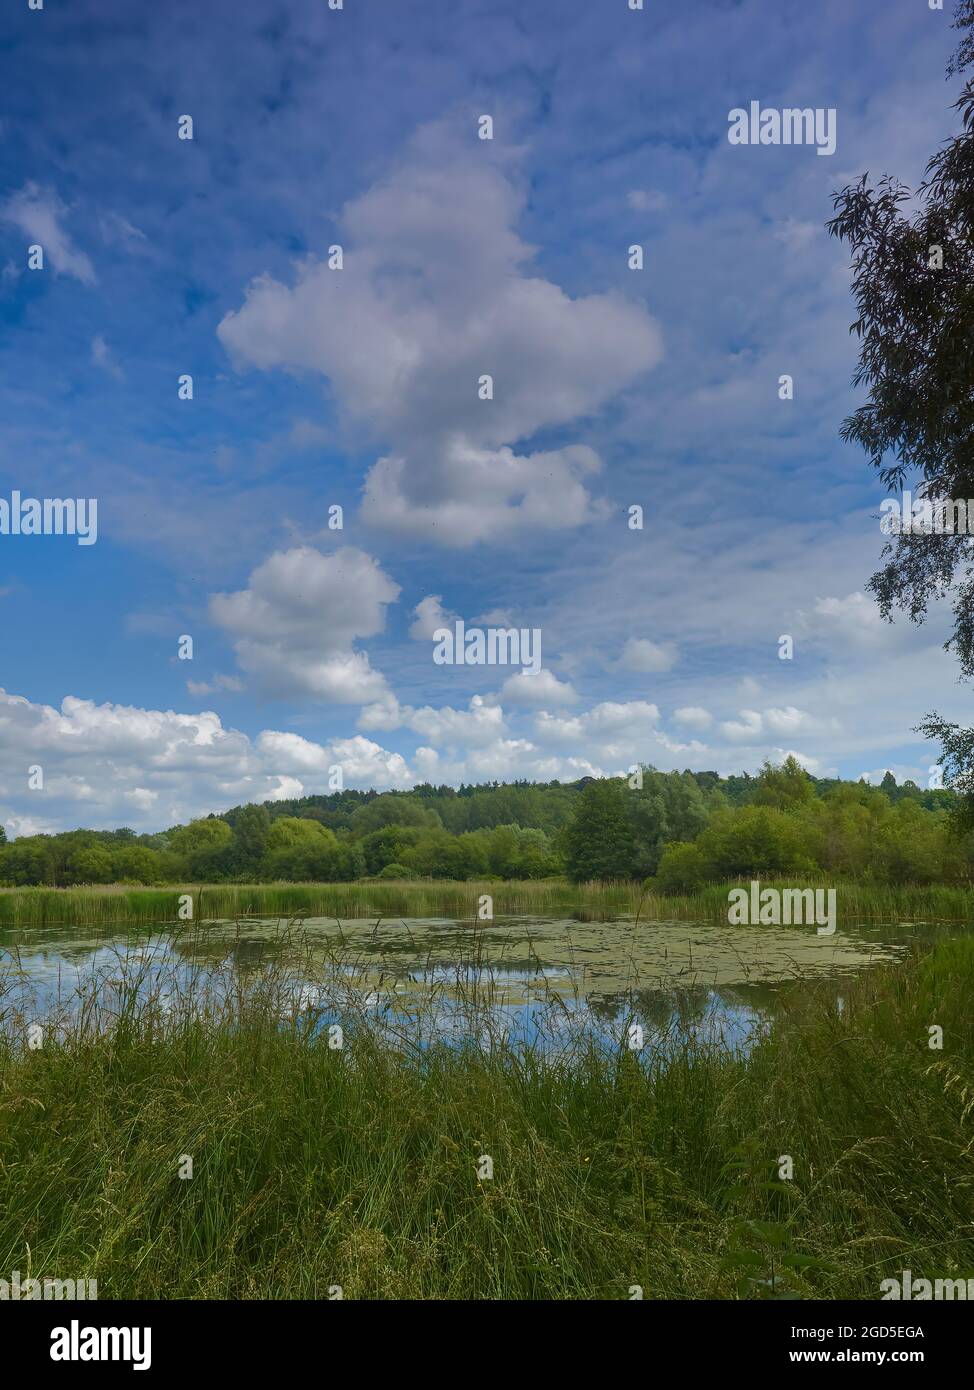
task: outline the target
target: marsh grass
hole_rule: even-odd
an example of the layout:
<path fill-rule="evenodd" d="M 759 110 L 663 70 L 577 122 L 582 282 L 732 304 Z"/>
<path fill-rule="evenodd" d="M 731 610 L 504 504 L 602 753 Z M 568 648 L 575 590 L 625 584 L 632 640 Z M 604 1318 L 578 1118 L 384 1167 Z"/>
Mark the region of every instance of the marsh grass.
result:
<path fill-rule="evenodd" d="M 463 1044 L 427 1044 L 408 1026 L 393 1040 L 349 987 L 345 1046 L 328 1046 L 328 1006 L 294 994 L 303 970 L 271 962 L 244 982 L 228 974 L 225 990 L 188 973 L 165 981 L 153 974 L 152 954 L 118 962 L 118 988 L 111 998 L 80 989 L 36 1051 L 23 1046 L 29 1009 L 13 959 L 0 991 L 0 1271 L 97 1278 L 101 1298 L 323 1298 L 338 1284 L 348 1299 L 626 1298 L 635 1284 L 649 1297 L 728 1298 L 790 1293 L 806 1297 L 877 1298 L 880 1279 L 909 1267 L 915 1276 L 974 1275 L 974 1019 L 974 941 L 954 938 L 894 969 L 871 972 L 850 983 L 840 1011 L 827 987 L 794 990 L 772 1032 L 745 1054 L 701 1049 L 690 1039 L 649 1040 L 641 1055 L 579 1039 L 565 1051 L 516 1046 L 490 1029 L 490 971 L 481 954 L 458 977 L 467 990 L 472 1035 Z M 493 1159 L 494 1179 L 479 1181 L 476 1167 L 485 1153 Z M 932 1023 L 944 1028 L 943 1051 L 927 1048 Z M 777 1179 L 783 1155 L 793 1158 L 794 1180 Z M 182 1155 L 193 1157 L 193 1179 L 177 1177 Z"/>
<path fill-rule="evenodd" d="M 574 885 L 564 880 L 517 881 L 429 881 L 417 882 L 291 883 L 251 885 L 172 886 L 159 889 L 118 886 L 61 889 L 41 888 L 0 889 L 0 926 L 40 927 L 57 924 L 85 928 L 107 925 L 139 925 L 176 921 L 180 894 L 192 894 L 196 920 L 231 919 L 243 916 L 290 918 L 298 915 L 343 918 L 406 917 L 475 918 L 479 897 L 490 894 L 496 914 L 563 915 L 584 920 L 639 914 L 645 919 L 726 921 L 728 890 L 736 884 L 709 885 L 692 896 L 662 896 L 636 883 L 593 883 Z M 779 879 L 768 876 L 761 884 L 795 887 L 836 887 L 840 914 L 847 919 L 974 922 L 974 896 L 968 888 L 939 886 L 886 886 L 842 881 Z"/>

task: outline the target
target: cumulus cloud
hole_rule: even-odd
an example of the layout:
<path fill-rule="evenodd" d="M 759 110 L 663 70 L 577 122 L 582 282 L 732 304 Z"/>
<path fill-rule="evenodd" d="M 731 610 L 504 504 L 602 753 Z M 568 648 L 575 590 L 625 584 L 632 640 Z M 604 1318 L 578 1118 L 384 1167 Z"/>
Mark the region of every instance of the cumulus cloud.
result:
<path fill-rule="evenodd" d="M 629 638 L 626 643 L 618 663 L 619 668 L 630 671 L 644 673 L 664 672 L 672 668 L 677 659 L 676 649 L 670 644 L 658 644 L 648 639 Z"/>
<path fill-rule="evenodd" d="M 673 717 L 675 721 L 687 728 L 702 730 L 709 728 L 713 722 L 713 718 L 709 711 L 699 706 L 683 706 L 675 710 Z"/>
<path fill-rule="evenodd" d="M 546 706 L 560 706 L 575 703 L 579 697 L 571 683 L 559 680 L 550 670 L 543 668 L 535 673 L 525 670 L 512 675 L 502 685 L 499 698 L 513 705 Z"/>
<path fill-rule="evenodd" d="M 351 547 L 326 555 L 308 546 L 275 553 L 252 572 L 247 588 L 235 593 L 213 595 L 209 603 L 211 619 L 230 635 L 241 669 L 254 676 L 262 692 L 276 696 L 304 696 L 335 703 L 362 703 L 379 700 L 387 691 L 384 675 L 372 669 L 367 654 L 352 648 L 356 639 L 375 635 L 385 627 L 385 607 L 396 600 L 400 590 L 371 556 Z"/>
<path fill-rule="evenodd" d="M 822 720 L 794 706 L 768 708 L 763 711 L 748 709 L 739 710 L 739 721 L 728 720 L 720 723 L 720 729 L 724 736 L 733 742 L 754 742 L 766 736 L 777 735 L 790 735 L 800 731 L 806 733 L 826 729 L 838 729 L 837 719 Z"/>
<path fill-rule="evenodd" d="M 761 737 L 763 730 L 763 722 L 760 712 L 749 709 L 741 709 L 739 713 L 739 721 L 726 720 L 721 722 L 720 729 L 724 736 L 733 741 L 755 740 Z"/>
<path fill-rule="evenodd" d="M 340 766 L 344 780 L 348 785 L 385 788 L 407 788 L 414 778 L 401 754 L 388 751 L 372 741 L 359 735 L 344 739 L 332 739 L 327 746 L 316 743 L 294 734 L 266 731 L 257 736 L 258 753 L 279 769 L 284 769 L 301 777 L 326 772 L 334 765 Z"/>
<path fill-rule="evenodd" d="M 816 722 L 810 714 L 793 706 L 789 706 L 782 708 L 772 708 L 765 710 L 763 716 L 765 727 L 774 734 L 788 734 L 813 726 Z"/>
<path fill-rule="evenodd" d="M 841 597 L 818 598 L 811 613 L 801 613 L 800 626 L 811 635 L 851 646 L 892 645 L 902 639 L 903 625 L 899 630 L 883 620 L 876 603 L 860 590 Z"/>
<path fill-rule="evenodd" d="M 413 760 L 417 774 L 426 780 L 454 785 L 488 781 L 525 779 L 533 781 L 572 781 L 584 776 L 605 776 L 605 769 L 582 753 L 540 750 L 530 739 L 505 737 L 497 739 L 482 748 L 440 750 L 426 746 L 417 747 Z"/>
<path fill-rule="evenodd" d="M 540 750 L 531 739 L 509 735 L 501 709 L 475 696 L 467 709 L 402 709 L 403 722 L 424 740 L 409 759 L 360 734 L 319 743 L 289 731 L 264 730 L 254 738 L 225 726 L 213 711 L 190 714 L 89 701 L 68 696 L 58 709 L 0 691 L 0 819 L 11 836 L 85 825 L 97 828 L 125 824 L 141 830 L 155 830 L 245 802 L 284 799 L 327 790 L 330 768 L 340 765 L 346 786 L 407 789 L 419 779 L 458 782 L 525 777 L 536 780 L 570 779 L 620 770 L 618 761 L 604 767 L 583 748 Z M 632 720 L 635 733 L 651 714 L 650 707 L 635 707 L 635 715 L 606 706 L 585 717 L 586 725 L 602 735 Z M 44 789 L 28 791 L 24 774 L 26 760 L 44 768 Z"/>
<path fill-rule="evenodd" d="M 457 616 L 442 609 L 442 595 L 430 595 L 419 602 L 414 609 L 415 619 L 409 630 L 410 637 L 415 640 L 432 640 L 437 629 L 443 627 L 452 627 Z"/>
<path fill-rule="evenodd" d="M 53 191 L 28 181 L 24 188 L 13 194 L 0 206 L 0 219 L 18 227 L 31 243 L 43 246 L 45 258 L 56 274 L 70 275 L 88 286 L 96 282 L 94 268 L 88 256 L 77 248 L 62 224 L 68 210 Z"/>
<path fill-rule="evenodd" d="M 658 732 L 659 712 L 657 705 L 644 701 L 603 702 L 584 712 L 573 715 L 560 715 L 541 710 L 534 720 L 534 733 L 541 743 L 575 750 L 607 772 L 619 772 L 638 761 L 653 761 L 654 754 L 666 746 Z"/>
<path fill-rule="evenodd" d="M 123 824 L 153 830 L 243 802 L 269 800 L 327 791 L 328 768 L 340 764 L 346 785 L 405 789 L 414 780 L 404 758 L 360 736 L 317 744 L 292 733 L 264 731 L 254 741 L 240 731 L 225 727 L 213 711 L 190 714 L 89 701 L 67 696 L 58 709 L 0 691 L 0 819 L 14 835 L 84 824 L 95 828 Z M 27 790 L 24 769 L 29 762 L 40 765 L 44 774 L 43 790 Z"/>
<path fill-rule="evenodd" d="M 528 527 L 554 529 L 576 526 L 608 510 L 594 502 L 587 484 L 602 465 L 593 450 L 579 444 L 532 454 L 514 450 L 543 427 L 561 426 L 592 413 L 661 358 L 660 331 L 643 307 L 613 292 L 573 298 L 531 270 L 532 249 L 516 233 L 525 193 L 503 154 L 461 145 L 447 125 L 432 125 L 417 133 L 398 167 L 343 209 L 338 222 L 345 263 L 340 271 L 312 258 L 300 264 L 291 287 L 265 274 L 249 285 L 241 308 L 222 319 L 218 336 L 239 363 L 311 371 L 325 376 L 350 421 L 365 422 L 389 447 L 366 478 L 363 507 L 369 522 L 458 546 Z M 493 399 L 482 399 L 479 384 L 485 374 L 493 379 Z"/>
<path fill-rule="evenodd" d="M 124 824 L 151 831 L 244 802 L 283 799 L 328 790 L 331 768 L 340 765 L 346 786 L 407 789 L 422 779 L 456 784 L 506 779 L 563 780 L 625 773 L 637 762 L 665 768 L 697 765 L 733 772 L 757 764 L 766 756 L 779 763 L 790 753 L 812 772 L 831 776 L 832 720 L 816 720 L 795 706 L 740 711 L 740 719 L 719 726 L 724 748 L 671 738 L 662 727 L 657 705 L 644 701 L 602 702 L 582 711 L 526 710 L 518 717 L 490 698 L 474 694 L 466 708 L 403 705 L 388 691 L 362 711 L 356 735 L 316 741 L 291 731 L 265 730 L 252 737 L 224 725 L 213 710 L 189 714 L 65 698 L 59 709 L 0 692 L 0 819 L 10 836 L 82 825 L 97 827 Z M 369 736 L 380 728 L 400 731 L 413 751 L 391 749 Z M 32 762 L 44 769 L 44 790 L 28 791 L 23 769 Z M 790 734 L 809 739 L 825 732 L 810 754 L 792 748 Z M 701 709 L 687 705 L 682 722 L 691 728 Z"/>
<path fill-rule="evenodd" d="M 361 713 L 358 722 L 360 728 L 371 731 L 407 728 L 435 745 L 482 748 L 503 737 L 507 732 L 502 708 L 479 695 L 471 696 L 467 710 L 459 710 L 450 706 L 413 708 L 399 703 L 393 695 L 388 696 L 366 707 Z"/>

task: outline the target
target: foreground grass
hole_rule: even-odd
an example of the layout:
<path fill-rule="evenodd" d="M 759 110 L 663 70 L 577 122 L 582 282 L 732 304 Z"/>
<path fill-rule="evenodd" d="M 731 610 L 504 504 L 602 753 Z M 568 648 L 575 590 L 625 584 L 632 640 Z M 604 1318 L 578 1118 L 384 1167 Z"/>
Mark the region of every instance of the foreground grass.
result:
<path fill-rule="evenodd" d="M 490 894 L 495 913 L 606 917 L 639 913 L 643 918 L 726 921 L 728 891 L 732 883 L 709 885 L 692 896 L 663 896 L 636 883 L 591 883 L 575 885 L 565 880 L 469 881 L 377 882 L 188 886 L 141 888 L 118 886 L 60 889 L 38 888 L 0 889 L 0 926 L 37 927 L 51 925 L 94 927 L 102 925 L 142 925 L 176 920 L 180 894 L 192 895 L 194 920 L 251 916 L 290 918 L 299 915 L 351 918 L 444 916 L 469 919 L 475 917 L 480 896 Z M 776 879 L 768 876 L 761 883 L 797 887 L 836 887 L 839 920 L 909 920 L 974 922 L 974 896 L 968 888 L 940 886 L 888 886 L 820 880 Z"/>
<path fill-rule="evenodd" d="M 0 1274 L 97 1278 L 100 1297 L 169 1298 L 325 1297 L 338 1284 L 348 1299 L 627 1298 L 634 1284 L 648 1297 L 735 1298 L 789 1290 L 805 1297 L 878 1298 L 880 1279 L 908 1267 L 916 1277 L 974 1276 L 974 1019 L 974 941 L 954 938 L 900 968 L 877 971 L 850 985 L 840 1012 L 819 989 L 796 994 L 771 1036 L 742 1059 L 685 1047 L 663 1068 L 589 1050 L 568 1063 L 507 1050 L 389 1049 L 362 1027 L 336 1051 L 301 1018 L 283 1027 L 271 1010 L 241 999 L 210 1022 L 162 1015 L 152 1006 L 124 1000 L 110 1037 L 85 1032 L 30 1052 L 17 1042 L 0 1042 Z M 493 1159 L 494 1179 L 479 1181 L 476 1166 L 484 1153 Z M 943 1028 L 943 1051 L 928 1049 L 928 1028 Z M 182 1155 L 193 1157 L 192 1180 L 177 1177 Z M 793 1180 L 778 1180 L 784 1155 L 793 1160 Z"/>

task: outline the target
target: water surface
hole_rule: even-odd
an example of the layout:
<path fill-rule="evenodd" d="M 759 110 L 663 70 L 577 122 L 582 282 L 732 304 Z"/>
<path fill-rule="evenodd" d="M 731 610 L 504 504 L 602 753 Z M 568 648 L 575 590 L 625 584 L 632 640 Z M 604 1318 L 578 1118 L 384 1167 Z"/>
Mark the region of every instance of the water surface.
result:
<path fill-rule="evenodd" d="M 823 980 L 841 1001 L 844 982 L 865 970 L 896 968 L 911 939 L 933 935 L 937 929 L 915 924 L 850 924 L 826 937 L 811 927 L 743 927 L 717 923 L 634 920 L 626 915 L 603 921 L 527 915 L 499 917 L 491 924 L 431 917 L 375 921 L 310 918 L 296 924 L 273 918 L 133 929 L 0 928 L 0 982 L 6 1019 L 64 1026 L 84 1008 L 108 1027 L 126 999 L 150 1000 L 164 1015 L 189 1002 L 202 1012 L 272 980 L 289 1007 L 309 1016 L 313 1026 L 351 1028 L 367 1017 L 401 1041 L 496 1039 L 502 1035 L 532 1045 L 560 1047 L 587 1034 L 606 1044 L 660 1049 L 689 1038 L 701 1045 L 743 1050 L 770 1024 L 783 993 Z"/>

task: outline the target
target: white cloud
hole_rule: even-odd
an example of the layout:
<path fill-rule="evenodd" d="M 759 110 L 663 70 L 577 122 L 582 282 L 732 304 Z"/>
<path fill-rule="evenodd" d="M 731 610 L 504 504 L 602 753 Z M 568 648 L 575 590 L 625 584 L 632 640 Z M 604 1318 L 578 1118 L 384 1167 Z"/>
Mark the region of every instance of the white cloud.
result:
<path fill-rule="evenodd" d="M 709 711 L 699 706 L 686 706 L 676 709 L 673 716 L 675 721 L 691 729 L 704 730 L 710 727 L 713 722 L 713 718 Z"/>
<path fill-rule="evenodd" d="M 259 754 L 276 768 L 301 777 L 317 773 L 326 775 L 333 766 L 341 767 L 343 781 L 355 786 L 407 787 L 413 779 L 404 758 L 359 735 L 346 739 L 334 739 L 326 747 L 290 732 L 265 731 L 259 735 L 256 744 Z"/>
<path fill-rule="evenodd" d="M 764 711 L 763 716 L 764 723 L 768 730 L 775 734 L 789 734 L 814 725 L 816 721 L 806 712 L 791 706 L 783 708 L 771 708 Z"/>
<path fill-rule="evenodd" d="M 403 715 L 403 723 L 432 744 L 471 749 L 486 747 L 496 742 L 506 732 L 503 711 L 499 706 L 488 705 L 482 696 L 476 695 L 471 698 L 468 710 L 464 711 L 447 706 L 436 709 L 428 706 L 420 709 L 407 709 Z"/>
<path fill-rule="evenodd" d="M 210 682 L 188 679 L 186 683 L 189 693 L 198 697 L 203 697 L 220 692 L 239 693 L 244 689 L 243 683 L 238 677 L 217 674 Z"/>
<path fill-rule="evenodd" d="M 629 638 L 626 643 L 618 664 L 621 669 L 643 673 L 655 673 L 667 671 L 674 665 L 677 659 L 676 649 L 670 644 L 658 644 L 648 639 Z"/>
<path fill-rule="evenodd" d="M 873 645 L 895 642 L 903 629 L 898 630 L 884 621 L 875 602 L 859 590 L 842 597 L 825 597 L 816 600 L 812 614 L 801 614 L 803 628 L 814 635 L 854 645 Z"/>
<path fill-rule="evenodd" d="M 442 595 L 430 595 L 418 603 L 414 610 L 416 618 L 409 630 L 410 637 L 415 640 L 432 639 L 436 630 L 442 627 L 452 627 L 456 619 L 456 615 L 445 611 L 442 606 Z"/>
<path fill-rule="evenodd" d="M 810 221 L 802 221 L 790 215 L 773 227 L 773 235 L 787 246 L 789 250 L 795 253 L 804 253 L 815 239 L 827 235 L 823 226 Z"/>
<path fill-rule="evenodd" d="M 250 283 L 242 307 L 222 320 L 218 335 L 239 363 L 316 371 L 327 377 L 349 420 L 365 424 L 391 447 L 369 472 L 362 505 L 368 522 L 457 546 L 530 528 L 564 529 L 607 514 L 607 505 L 594 503 L 586 484 L 602 465 L 592 449 L 579 445 L 533 454 L 516 454 L 511 446 L 540 430 L 591 414 L 661 358 L 660 330 L 642 306 L 613 291 L 574 299 L 530 269 L 532 250 L 515 232 L 525 196 L 503 156 L 482 148 L 474 159 L 445 123 L 418 132 L 399 167 L 342 210 L 339 222 L 345 265 L 340 271 L 310 257 L 300 265 L 292 287 L 265 275 Z M 484 374 L 493 377 L 493 399 L 480 399 L 478 384 Z"/>
<path fill-rule="evenodd" d="M 637 762 L 655 762 L 661 750 L 666 750 L 667 742 L 658 732 L 659 711 L 656 705 L 645 701 L 627 702 L 603 702 L 584 712 L 572 715 L 555 715 L 543 710 L 535 718 L 533 726 L 536 738 L 548 747 L 564 749 L 566 753 L 583 758 L 606 773 L 620 773 Z"/>
<path fill-rule="evenodd" d="M 502 686 L 498 698 L 513 705 L 546 706 L 557 706 L 575 703 L 579 697 L 571 683 L 559 680 L 550 670 L 543 668 L 537 672 L 521 671 L 508 677 Z"/>
<path fill-rule="evenodd" d="M 52 190 L 42 188 L 29 181 L 24 188 L 13 194 L 0 207 L 0 219 L 15 225 L 30 241 L 43 247 L 45 259 L 57 274 L 70 275 L 87 285 L 95 284 L 96 277 L 93 266 L 88 256 L 76 248 L 69 235 L 62 225 L 67 209 Z"/>
<path fill-rule="evenodd" d="M 351 647 L 356 638 L 372 636 L 384 629 L 386 605 L 396 600 L 400 590 L 371 556 L 351 547 L 327 555 L 307 546 L 273 554 L 252 573 L 247 588 L 236 593 L 215 595 L 210 600 L 210 617 L 231 636 L 241 668 L 254 676 L 263 692 L 277 696 L 306 696 L 335 703 L 363 703 L 381 699 L 387 690 L 384 676 L 372 669 L 367 654 Z"/>
<path fill-rule="evenodd" d="M 527 530 L 565 530 L 610 516 L 609 504 L 592 498 L 583 480 L 601 470 L 601 462 L 591 448 L 579 444 L 556 451 L 521 457 L 505 446 L 495 449 L 480 448 L 459 437 L 445 440 L 439 452 L 439 478 L 430 502 L 419 503 L 413 489 L 413 477 L 420 472 L 405 455 L 381 458 L 369 472 L 364 488 L 363 513 L 370 524 L 457 548 Z"/>
<path fill-rule="evenodd" d="M 139 811 L 147 811 L 152 809 L 158 801 L 159 793 L 148 788 L 136 787 L 124 795 Z"/>
<path fill-rule="evenodd" d="M 794 706 L 767 708 L 763 712 L 750 709 L 739 710 L 739 721 L 723 721 L 719 730 L 731 741 L 753 742 L 767 735 L 781 735 L 838 728 L 838 721 L 834 718 L 824 721 Z"/>
<path fill-rule="evenodd" d="M 468 710 L 459 710 L 450 706 L 414 708 L 400 705 L 393 695 L 389 695 L 362 710 L 358 722 L 359 728 L 372 731 L 408 728 L 435 745 L 481 748 L 494 742 L 507 733 L 502 707 L 477 694 L 470 698 Z"/>
<path fill-rule="evenodd" d="M 357 720 L 358 727 L 366 731 L 393 730 L 401 727 L 403 710 L 392 691 L 386 691 L 379 699 L 363 708 Z"/>
<path fill-rule="evenodd" d="M 126 824 L 151 830 L 246 802 L 328 791 L 328 768 L 340 764 L 346 786 L 408 787 L 414 779 L 403 757 L 359 736 L 318 744 L 288 732 L 264 731 L 253 741 L 240 731 L 224 727 L 216 713 L 183 714 L 65 697 L 58 709 L 0 691 L 0 819 L 13 835 L 81 825 L 99 827 Z M 24 768 L 29 763 L 39 764 L 45 773 L 43 790 L 27 790 Z"/>
<path fill-rule="evenodd" d="M 733 741 L 757 740 L 763 734 L 764 725 L 760 712 L 748 709 L 741 709 L 739 713 L 739 721 L 723 721 L 720 725 L 720 729 L 724 736 Z"/>

